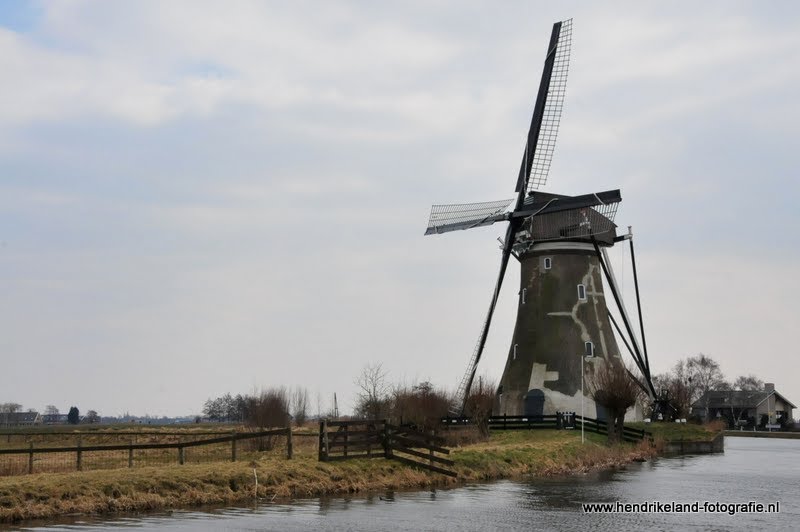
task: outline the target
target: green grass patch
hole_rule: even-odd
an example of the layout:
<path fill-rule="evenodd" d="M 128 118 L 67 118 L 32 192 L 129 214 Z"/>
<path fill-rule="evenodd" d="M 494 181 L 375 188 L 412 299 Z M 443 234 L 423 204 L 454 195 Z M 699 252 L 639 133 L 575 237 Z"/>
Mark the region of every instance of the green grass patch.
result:
<path fill-rule="evenodd" d="M 720 432 L 720 428 L 713 424 L 699 425 L 691 423 L 680 423 L 658 422 L 648 423 L 638 422 L 625 425 L 648 431 L 657 439 L 661 438 L 665 441 L 710 441 Z"/>

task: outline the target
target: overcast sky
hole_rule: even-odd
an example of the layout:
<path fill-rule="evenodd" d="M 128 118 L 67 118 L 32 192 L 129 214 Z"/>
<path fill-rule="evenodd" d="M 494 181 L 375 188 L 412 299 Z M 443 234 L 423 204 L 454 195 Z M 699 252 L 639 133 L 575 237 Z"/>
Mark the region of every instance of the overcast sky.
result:
<path fill-rule="evenodd" d="M 499 260 L 501 225 L 423 238 L 431 203 L 485 201 L 511 197 L 553 21 L 574 17 L 573 54 L 560 136 L 546 192 L 577 194 L 620 188 L 623 198 L 616 222 L 634 229 L 652 371 L 667 371 L 678 359 L 702 352 L 718 360 L 728 378 L 753 372 L 800 405 L 797 284 L 799 253 L 800 10 L 794 2 L 555 3 L 551 2 L 192 2 L 1 2 L 0 15 L 0 399 L 42 410 L 47 403 L 105 414 L 197 414 L 208 397 L 278 385 L 303 385 L 327 404 L 335 391 L 345 412 L 353 407 L 353 381 L 367 362 L 381 362 L 393 381 L 429 381 L 454 389 L 465 369 L 490 299 Z M 513 261 L 480 372 L 500 378 L 513 328 L 519 269 Z M 634 291 L 621 246 L 610 251 L 628 299 Z"/>

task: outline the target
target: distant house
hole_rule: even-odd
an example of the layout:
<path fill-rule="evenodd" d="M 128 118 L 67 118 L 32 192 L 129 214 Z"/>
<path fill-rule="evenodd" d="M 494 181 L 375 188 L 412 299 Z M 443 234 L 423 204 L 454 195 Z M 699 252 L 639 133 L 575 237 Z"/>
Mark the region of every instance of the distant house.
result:
<path fill-rule="evenodd" d="M 12 413 L 0 413 L 0 427 L 16 427 L 40 425 L 42 424 L 42 416 L 37 412 L 16 412 Z"/>
<path fill-rule="evenodd" d="M 68 414 L 43 414 L 42 417 L 42 422 L 46 425 L 52 425 L 67 424 L 68 420 Z"/>
<path fill-rule="evenodd" d="M 730 426 L 758 426 L 763 428 L 767 425 L 779 425 L 784 426 L 792 420 L 792 409 L 797 407 L 774 389 L 774 384 L 766 382 L 764 390 L 754 391 L 712 391 L 705 394 L 692 405 L 692 415 L 703 419 L 706 415 L 706 407 L 710 419 L 726 419 Z"/>

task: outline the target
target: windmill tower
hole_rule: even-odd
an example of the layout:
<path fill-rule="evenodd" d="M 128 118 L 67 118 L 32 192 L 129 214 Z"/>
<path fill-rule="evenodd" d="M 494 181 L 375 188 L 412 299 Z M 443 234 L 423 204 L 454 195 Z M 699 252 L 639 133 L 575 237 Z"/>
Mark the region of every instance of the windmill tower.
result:
<path fill-rule="evenodd" d="M 538 191 L 546 182 L 558 132 L 568 73 L 572 26 L 571 19 L 553 25 L 541 80 L 515 189 L 516 197 L 512 199 L 480 203 L 436 205 L 432 208 L 426 235 L 484 226 L 503 221 L 509 222 L 502 248 L 500 269 L 487 315 L 465 374 L 458 388 L 458 413 L 462 413 L 484 348 L 509 260 L 512 256 L 520 262 L 521 270 L 517 317 L 513 337 L 497 395 L 495 413 L 513 415 L 539 415 L 565 411 L 578 411 L 582 402 L 587 405 L 586 416 L 602 416 L 590 398 L 582 396 L 582 384 L 603 364 L 623 365 L 614 333 L 615 329 L 637 365 L 640 376 L 632 375 L 652 399 L 656 396 L 651 380 L 639 302 L 632 234 L 618 236 L 614 220 L 621 197 L 619 189 L 576 196 L 559 195 Z M 606 249 L 623 240 L 630 241 L 642 343 L 637 338 L 619 293 Z M 604 277 L 613 297 L 612 305 L 608 304 L 603 283 Z M 608 310 L 615 305 L 623 327 Z"/>

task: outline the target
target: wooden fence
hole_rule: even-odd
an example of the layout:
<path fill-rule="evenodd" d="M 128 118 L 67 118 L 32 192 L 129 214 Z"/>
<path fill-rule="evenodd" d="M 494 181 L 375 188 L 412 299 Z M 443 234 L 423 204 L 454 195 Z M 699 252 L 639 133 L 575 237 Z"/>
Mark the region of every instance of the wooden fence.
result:
<path fill-rule="evenodd" d="M 608 435 L 608 426 L 606 421 L 585 417 L 571 413 L 561 413 L 554 415 L 530 416 L 493 416 L 488 418 L 488 426 L 490 430 L 524 430 L 547 429 L 580 429 L 582 425 L 585 431 Z M 652 434 L 646 431 L 626 426 L 623 430 L 623 441 L 636 442 L 646 439 L 652 441 Z M 451 427 L 469 425 L 473 424 L 473 419 L 466 417 L 457 418 L 449 417 L 441 418 L 441 423 L 444 428 Z"/>
<path fill-rule="evenodd" d="M 392 425 L 382 420 L 330 421 L 324 420 L 320 422 L 319 441 L 319 461 L 344 460 L 358 458 L 381 458 L 397 460 L 405 464 L 454 477 L 458 474 L 442 466 L 453 466 L 455 462 L 441 456 L 449 454 L 449 449 L 443 447 L 444 440 L 440 437 L 409 428 Z"/>
<path fill-rule="evenodd" d="M 320 422 L 319 441 L 319 461 L 331 461 L 358 458 L 382 458 L 386 457 L 384 442 L 386 438 L 386 420 L 333 421 L 323 420 Z"/>
<path fill-rule="evenodd" d="M 425 433 L 417 430 L 386 424 L 386 447 L 390 458 L 412 466 L 422 467 L 431 471 L 449 476 L 456 477 L 456 473 L 441 466 L 453 466 L 455 462 L 434 453 L 449 455 L 450 451 L 444 447 L 445 440 L 441 437 L 437 436 L 432 433 Z"/>
<path fill-rule="evenodd" d="M 183 465 L 186 461 L 186 449 L 214 449 L 213 453 L 206 453 L 213 459 L 229 459 L 236 462 L 239 442 L 248 441 L 262 442 L 265 437 L 286 436 L 286 455 L 290 460 L 293 455 L 293 443 L 291 427 L 256 432 L 232 433 L 228 435 L 190 441 L 184 441 L 164 443 L 135 443 L 104 445 L 81 445 L 80 439 L 75 446 L 59 446 L 35 447 L 33 441 L 25 448 L 12 448 L 0 449 L 0 459 L 11 460 L 7 465 L 0 461 L 0 475 L 9 475 L 35 472 L 34 464 L 42 456 L 61 454 L 62 460 L 56 470 L 70 469 L 79 471 L 83 470 L 86 456 L 92 453 L 116 453 L 117 459 L 105 461 L 106 468 L 133 467 L 136 456 L 145 451 L 162 450 L 161 459 L 171 450 L 175 451 L 174 460 L 159 460 L 160 463 L 171 462 Z M 66 455 L 74 455 L 72 468 L 63 467 Z M 127 461 L 119 459 L 119 453 L 127 453 Z M 230 454 L 220 451 L 227 443 Z M 22 463 L 28 467 L 18 467 Z"/>

